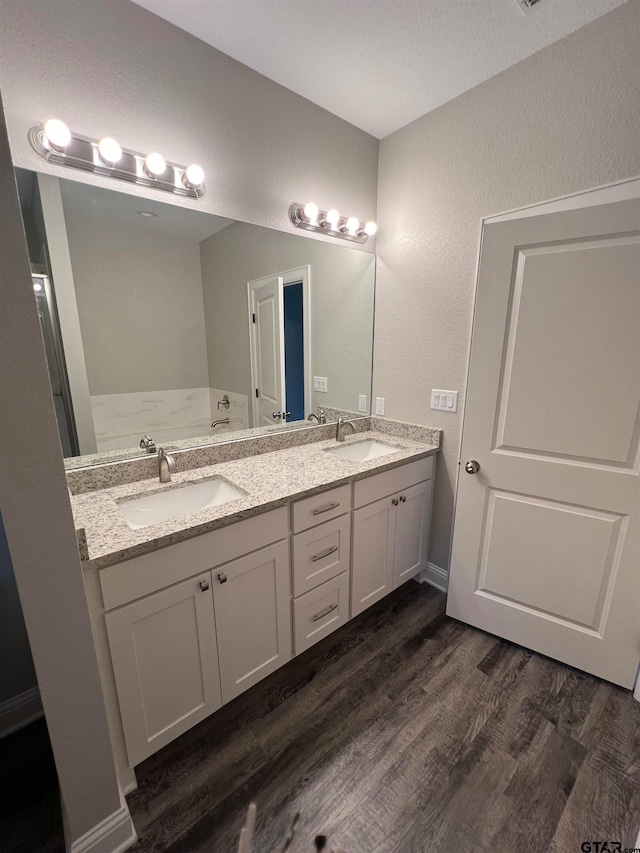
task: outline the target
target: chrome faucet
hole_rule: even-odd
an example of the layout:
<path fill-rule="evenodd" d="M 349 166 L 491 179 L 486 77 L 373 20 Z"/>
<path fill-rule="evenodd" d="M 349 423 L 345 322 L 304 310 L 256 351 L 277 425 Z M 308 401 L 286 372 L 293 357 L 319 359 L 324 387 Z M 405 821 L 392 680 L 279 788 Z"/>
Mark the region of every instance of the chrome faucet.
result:
<path fill-rule="evenodd" d="M 216 420 L 211 423 L 211 428 L 214 428 L 220 425 L 228 425 L 230 422 L 229 418 L 223 418 L 225 419 L 220 419 Z"/>
<path fill-rule="evenodd" d="M 326 424 L 327 421 L 325 411 L 319 406 L 316 413 L 311 413 L 306 420 L 310 421 L 313 419 L 315 419 L 319 425 L 322 424 Z"/>
<path fill-rule="evenodd" d="M 171 481 L 171 474 L 176 472 L 177 463 L 174 456 L 166 452 L 167 451 L 162 446 L 158 450 L 158 469 L 159 479 L 161 483 L 166 483 Z"/>
<path fill-rule="evenodd" d="M 156 452 L 156 447 L 155 443 L 151 437 L 146 433 L 141 440 L 139 445 L 141 449 L 146 449 L 147 453 L 151 454 Z"/>
<path fill-rule="evenodd" d="M 352 433 L 355 434 L 356 430 L 354 424 L 352 422 L 341 417 L 339 417 L 336 424 L 336 440 L 339 442 L 344 442 L 345 438 L 344 432 L 346 427 L 350 427 Z"/>

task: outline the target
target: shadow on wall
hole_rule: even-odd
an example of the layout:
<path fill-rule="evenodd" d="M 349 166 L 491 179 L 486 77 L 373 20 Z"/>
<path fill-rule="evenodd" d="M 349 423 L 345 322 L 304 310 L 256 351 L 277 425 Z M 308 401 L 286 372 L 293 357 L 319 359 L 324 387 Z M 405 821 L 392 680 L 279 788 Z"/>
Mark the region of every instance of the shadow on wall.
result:
<path fill-rule="evenodd" d="M 3 524 L 0 515 L 0 652 L 3 663 L 0 669 L 0 737 L 3 733 L 2 729 L 3 711 L 9 701 L 36 687 L 37 683 L 24 621 Z"/>

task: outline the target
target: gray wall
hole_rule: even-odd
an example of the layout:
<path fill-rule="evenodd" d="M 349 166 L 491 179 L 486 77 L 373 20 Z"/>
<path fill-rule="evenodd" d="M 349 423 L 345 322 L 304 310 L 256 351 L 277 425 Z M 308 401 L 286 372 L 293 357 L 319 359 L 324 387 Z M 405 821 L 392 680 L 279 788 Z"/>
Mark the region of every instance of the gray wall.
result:
<path fill-rule="evenodd" d="M 65 203 L 65 217 L 90 395 L 209 387 L 199 244 L 170 238 L 141 227 L 137 229 L 111 220 L 99 220 L 80 214 Z"/>
<path fill-rule="evenodd" d="M 374 393 L 385 397 L 388 416 L 444 428 L 444 454 L 438 463 L 430 561 L 447 568 L 470 336 L 481 218 L 525 205 L 639 174 L 640 64 L 638 57 L 640 2 L 629 2 L 580 30 L 384 139 L 381 144 L 379 175 L 379 220 L 374 373 Z M 430 388 L 460 390 L 458 414 L 439 413 L 430 409 Z"/>
<path fill-rule="evenodd" d="M 376 187 L 378 140 L 248 68 L 127 0 L 0 0 L 0 75 L 14 164 L 112 188 L 113 181 L 46 164 L 29 146 L 27 130 L 52 115 L 63 119 L 73 130 L 92 137 L 113 136 L 124 146 L 141 152 L 159 150 L 168 159 L 179 163 L 198 162 L 206 172 L 207 194 L 199 202 L 166 195 L 166 201 L 243 221 L 292 230 L 286 214 L 291 202 L 315 200 L 322 208 L 336 207 L 365 221 L 376 218 Z M 157 199 L 158 191 L 118 183 L 118 191 Z M 375 251 L 375 241 L 368 241 L 367 251 Z"/>
<path fill-rule="evenodd" d="M 12 450 L 4 454 L 0 482 L 0 506 L 51 739 L 65 811 L 69 842 L 77 839 L 121 807 L 88 612 L 39 321 L 31 287 L 29 263 L 3 114 L 0 104 L 0 227 L 3 237 L 0 249 L 0 370 L 0 437 L 3 447 Z"/>
<path fill-rule="evenodd" d="M 325 405 L 357 411 L 358 393 L 370 394 L 371 380 L 373 307 L 375 260 L 371 255 L 349 248 L 333 246 L 272 230 L 236 222 L 201 243 L 201 261 L 211 385 L 247 395 L 252 400 L 249 336 L 247 282 L 307 265 L 311 265 L 311 333 L 313 374 L 328 377 L 328 393 L 315 393 L 313 406 Z"/>

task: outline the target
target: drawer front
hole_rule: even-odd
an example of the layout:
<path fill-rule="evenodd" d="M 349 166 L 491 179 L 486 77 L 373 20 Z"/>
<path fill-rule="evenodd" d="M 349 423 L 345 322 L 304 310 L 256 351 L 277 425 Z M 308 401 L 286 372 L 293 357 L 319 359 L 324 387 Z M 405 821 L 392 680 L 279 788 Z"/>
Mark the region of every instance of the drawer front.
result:
<path fill-rule="evenodd" d="M 293 578 L 293 596 L 299 596 L 350 568 L 350 515 L 347 514 L 298 534 L 292 536 Z"/>
<path fill-rule="evenodd" d="M 433 474 L 433 456 L 429 456 L 363 479 L 356 482 L 354 486 L 354 508 L 358 508 L 373 502 L 431 478 Z"/>
<path fill-rule="evenodd" d="M 323 492 L 297 502 L 293 504 L 293 532 L 298 533 L 312 527 L 339 516 L 350 510 L 351 506 L 351 484 L 343 486 Z"/>
<path fill-rule="evenodd" d="M 105 610 L 109 610 L 203 572 L 288 536 L 288 510 L 286 506 L 272 511 L 249 518 L 219 529 L 100 570 L 99 575 Z"/>
<path fill-rule="evenodd" d="M 349 620 L 349 573 L 345 572 L 313 590 L 293 600 L 295 654 L 299 654 L 333 632 Z"/>

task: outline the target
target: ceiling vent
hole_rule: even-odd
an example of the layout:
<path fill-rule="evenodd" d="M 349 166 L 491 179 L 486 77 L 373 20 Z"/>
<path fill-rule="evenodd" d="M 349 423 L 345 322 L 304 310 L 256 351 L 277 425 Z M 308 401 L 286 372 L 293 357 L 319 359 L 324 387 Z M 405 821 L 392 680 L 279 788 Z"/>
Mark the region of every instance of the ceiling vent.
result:
<path fill-rule="evenodd" d="M 541 0 L 514 0 L 514 1 L 522 13 L 526 15 L 530 14 L 532 10 L 535 6 L 541 2 Z"/>

